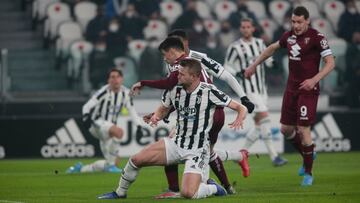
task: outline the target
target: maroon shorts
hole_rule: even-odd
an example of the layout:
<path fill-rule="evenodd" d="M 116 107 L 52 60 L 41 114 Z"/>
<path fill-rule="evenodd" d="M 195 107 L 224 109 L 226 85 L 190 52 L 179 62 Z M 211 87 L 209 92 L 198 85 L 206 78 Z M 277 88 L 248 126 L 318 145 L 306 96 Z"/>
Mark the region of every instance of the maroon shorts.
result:
<path fill-rule="evenodd" d="M 213 145 L 216 143 L 218 136 L 218 135 L 224 124 L 225 118 L 224 110 L 223 107 L 217 107 L 215 110 L 213 117 L 213 123 L 212 127 L 209 132 L 210 144 Z"/>
<path fill-rule="evenodd" d="M 283 98 L 280 123 L 286 125 L 309 126 L 315 122 L 316 118 L 316 113 L 317 105 L 319 94 L 308 94 L 296 92 L 285 91 Z"/>

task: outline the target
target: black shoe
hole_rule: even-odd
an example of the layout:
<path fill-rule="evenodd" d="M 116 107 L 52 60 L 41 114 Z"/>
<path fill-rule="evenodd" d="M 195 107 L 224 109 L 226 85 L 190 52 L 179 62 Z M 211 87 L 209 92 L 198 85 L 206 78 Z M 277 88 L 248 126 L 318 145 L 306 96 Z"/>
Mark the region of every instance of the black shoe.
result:
<path fill-rule="evenodd" d="M 243 97 L 241 97 L 241 103 L 247 108 L 248 112 L 248 113 L 252 113 L 255 107 L 255 105 L 245 96 Z"/>

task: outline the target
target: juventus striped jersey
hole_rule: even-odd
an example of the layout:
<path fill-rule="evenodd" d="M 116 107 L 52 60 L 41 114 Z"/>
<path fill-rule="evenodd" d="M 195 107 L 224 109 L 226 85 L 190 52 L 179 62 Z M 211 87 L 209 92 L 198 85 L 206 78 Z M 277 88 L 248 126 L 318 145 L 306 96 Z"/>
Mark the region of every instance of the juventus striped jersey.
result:
<path fill-rule="evenodd" d="M 209 142 L 209 136 L 208 134 L 213 122 L 213 115 L 216 106 L 226 106 L 230 103 L 231 99 L 230 97 L 219 90 L 214 85 L 201 82 L 200 83 L 197 88 L 191 93 L 187 93 L 182 86 L 176 86 L 171 90 L 165 90 L 162 99 L 163 105 L 170 108 L 172 106 L 174 107 L 177 113 L 177 118 L 175 143 L 182 148 L 191 150 L 201 148 Z"/>
<path fill-rule="evenodd" d="M 254 36 L 250 42 L 246 42 L 241 38 L 230 45 L 227 51 L 224 66 L 230 73 L 236 77 L 246 93 L 268 94 L 266 92 L 265 75 L 265 71 L 262 64 L 258 65 L 262 67 L 257 67 L 255 74 L 249 79 L 244 78 L 242 73 L 249 65 L 253 63 L 256 59 L 266 47 L 262 39 L 256 38 Z M 273 58 L 269 58 L 266 62 L 271 62 Z"/>
<path fill-rule="evenodd" d="M 94 121 L 100 119 L 111 122 L 112 122 L 115 126 L 123 108 L 127 109 L 132 117 L 134 122 L 138 125 L 140 125 L 140 122 L 134 107 L 132 99 L 129 95 L 129 90 L 125 87 L 121 85 L 119 92 L 115 92 L 110 89 L 109 85 L 105 85 L 93 95 L 89 101 L 84 105 L 82 111 L 83 117 L 90 116 L 91 120 Z"/>

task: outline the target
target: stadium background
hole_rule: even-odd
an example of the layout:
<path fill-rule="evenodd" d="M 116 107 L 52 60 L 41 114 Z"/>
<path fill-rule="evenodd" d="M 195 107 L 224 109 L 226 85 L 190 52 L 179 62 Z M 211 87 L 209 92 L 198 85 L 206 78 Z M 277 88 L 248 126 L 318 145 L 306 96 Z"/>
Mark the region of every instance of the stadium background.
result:
<path fill-rule="evenodd" d="M 254 0 L 226 1 L 206 0 L 202 1 L 168 0 L 97 0 L 91 1 L 69 0 L 0 0 L 0 46 L 1 50 L 0 79 L 1 90 L 0 121 L 0 159 L 25 158 L 85 158 L 101 156 L 97 142 L 81 125 L 81 108 L 93 91 L 105 83 L 107 69 L 116 66 L 125 72 L 125 85 L 129 86 L 141 79 L 155 79 L 166 76 L 166 71 L 157 46 L 170 30 L 181 27 L 189 32 L 191 49 L 202 51 L 218 61 L 223 63 L 227 45 L 240 37 L 237 27 L 241 16 L 251 17 L 256 22 L 257 28 L 256 36 L 263 38 L 267 44 L 276 40 L 283 31 L 289 28 L 289 19 L 291 8 L 300 4 L 306 6 L 310 12 L 312 26 L 328 36 L 330 46 L 336 57 L 336 69 L 321 83 L 322 93 L 318 106 L 317 122 L 313 127 L 313 135 L 318 151 L 333 152 L 360 151 L 359 124 L 360 118 L 359 93 L 348 91 L 360 88 L 350 81 L 348 76 L 356 73 L 350 71 L 349 64 L 359 64 L 359 41 L 351 35 L 360 31 L 360 1 L 353 1 L 357 8 L 357 14 L 350 19 L 346 1 L 334 0 L 295 0 L 291 1 L 275 0 L 258 1 Z M 278 116 L 280 112 L 281 98 L 287 74 L 287 62 L 286 53 L 280 51 L 275 57 L 275 67 L 266 70 L 270 110 L 273 115 L 273 137 L 280 152 L 293 152 L 292 148 L 285 143 L 279 132 Z M 126 109 L 121 122 L 125 127 L 129 137 L 123 143 L 124 157 L 167 134 L 166 126 L 155 129 L 147 128 L 142 136 L 131 133 L 135 131 L 128 121 Z M 141 95 L 135 98 L 135 104 L 140 116 L 154 109 L 159 101 L 161 91 L 145 89 Z M 246 131 L 233 132 L 225 128 L 220 137 L 220 145 L 227 146 L 229 142 L 241 147 Z M 252 147 L 252 152 L 263 153 L 265 148 L 260 144 Z M 234 95 L 229 88 L 220 81 L 214 81 L 230 94 Z M 129 7 L 123 2 L 135 3 Z M 0 164 L 4 170 L 5 159 Z"/>

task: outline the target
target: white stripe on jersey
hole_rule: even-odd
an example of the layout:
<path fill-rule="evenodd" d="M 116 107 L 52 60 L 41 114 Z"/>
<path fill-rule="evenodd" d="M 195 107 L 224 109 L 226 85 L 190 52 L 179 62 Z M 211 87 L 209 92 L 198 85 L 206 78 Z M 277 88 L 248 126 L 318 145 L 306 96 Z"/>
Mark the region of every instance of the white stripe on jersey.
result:
<path fill-rule="evenodd" d="M 255 61 L 256 59 L 266 47 L 262 39 L 252 37 L 251 42 L 246 42 L 240 39 L 232 43 L 228 48 L 225 60 L 225 67 L 230 69 L 229 72 L 231 73 L 238 79 L 244 90 L 246 94 L 247 93 L 267 94 L 266 92 L 265 75 L 265 71 L 262 64 L 258 65 L 262 67 L 257 67 L 256 72 L 250 79 L 245 79 L 243 76 L 242 71 L 246 69 L 249 65 Z"/>
<path fill-rule="evenodd" d="M 163 105 L 167 107 L 174 106 L 177 113 L 177 126 L 175 142 L 179 147 L 191 150 L 201 148 L 207 144 L 208 144 L 209 135 L 208 134 L 212 126 L 214 113 L 216 105 L 221 106 L 227 106 L 231 100 L 231 98 L 219 90 L 213 85 L 201 82 L 197 88 L 189 95 L 181 86 L 176 86 L 170 91 L 165 91 L 162 99 Z"/>

